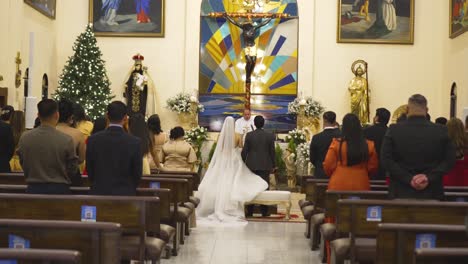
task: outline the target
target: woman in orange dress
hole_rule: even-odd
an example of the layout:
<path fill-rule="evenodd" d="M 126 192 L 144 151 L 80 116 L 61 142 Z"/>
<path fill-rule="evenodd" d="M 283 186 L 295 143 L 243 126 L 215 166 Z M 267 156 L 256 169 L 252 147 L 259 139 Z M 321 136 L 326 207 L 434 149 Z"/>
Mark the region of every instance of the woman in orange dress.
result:
<path fill-rule="evenodd" d="M 378 168 L 378 159 L 373 142 L 365 139 L 359 118 L 353 114 L 348 114 L 343 118 L 342 133 L 342 137 L 338 139 L 333 139 L 323 163 L 324 171 L 330 178 L 328 186 L 328 190 L 357 191 L 370 190 L 369 176 L 375 173 Z M 327 240 L 326 245 L 327 263 L 330 263 L 330 245 Z M 326 223 L 335 223 L 334 217 L 327 217 L 325 220 Z"/>
<path fill-rule="evenodd" d="M 330 178 L 328 190 L 370 190 L 369 176 L 376 172 L 378 168 L 378 157 L 374 145 L 372 141 L 365 140 L 360 122 L 357 116 L 353 114 L 348 114 L 343 118 L 342 137 L 339 139 L 334 139 L 331 144 L 327 153 L 323 166 L 326 173 Z"/>

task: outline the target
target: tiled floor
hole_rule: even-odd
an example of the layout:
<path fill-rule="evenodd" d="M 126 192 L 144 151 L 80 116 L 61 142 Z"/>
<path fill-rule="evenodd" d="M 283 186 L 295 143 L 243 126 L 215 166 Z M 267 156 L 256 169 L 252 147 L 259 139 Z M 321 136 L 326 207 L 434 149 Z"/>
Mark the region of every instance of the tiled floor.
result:
<path fill-rule="evenodd" d="M 162 260 L 161 264 L 180 264 L 184 263 L 217 264 L 252 264 L 262 263 L 275 264 L 280 263 L 311 264 L 320 263 L 317 256 L 317 252 L 312 252 L 308 246 L 308 242 L 303 235 L 305 224 L 293 223 L 282 223 L 250 222 L 246 227 L 196 227 L 188 238 L 186 245 L 182 245 L 179 256 L 173 257 L 169 260 Z"/>

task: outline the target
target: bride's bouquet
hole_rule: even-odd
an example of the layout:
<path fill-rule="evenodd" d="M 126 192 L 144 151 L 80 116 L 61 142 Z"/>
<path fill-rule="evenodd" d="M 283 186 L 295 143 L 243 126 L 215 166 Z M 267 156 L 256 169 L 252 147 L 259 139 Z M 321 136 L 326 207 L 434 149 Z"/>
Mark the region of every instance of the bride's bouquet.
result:
<path fill-rule="evenodd" d="M 166 101 L 167 107 L 170 110 L 179 114 L 182 113 L 188 113 L 192 111 L 192 103 L 196 104 L 196 112 L 203 112 L 205 107 L 196 100 L 191 99 L 191 95 L 187 93 L 180 93 L 175 96 L 171 98 L 170 98 Z"/>

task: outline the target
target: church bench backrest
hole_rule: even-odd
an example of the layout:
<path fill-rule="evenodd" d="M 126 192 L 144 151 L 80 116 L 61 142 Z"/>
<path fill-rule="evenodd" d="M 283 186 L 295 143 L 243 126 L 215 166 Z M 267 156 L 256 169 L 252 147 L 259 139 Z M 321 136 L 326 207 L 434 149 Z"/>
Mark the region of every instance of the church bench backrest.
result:
<path fill-rule="evenodd" d="M 71 264 L 77 264 L 86 263 L 81 261 L 81 254 L 79 251 L 69 250 L 47 249 L 14 249 L 0 248 L 0 260 L 19 260 L 18 263 L 21 264 L 25 263 L 32 264 L 48 264 L 52 263 Z"/>
<path fill-rule="evenodd" d="M 0 218 L 19 219 L 52 220 L 64 220 L 77 221 L 81 220 L 82 206 L 92 206 L 96 207 L 96 221 L 120 223 L 124 234 L 131 234 L 138 235 L 140 240 L 139 257 L 143 260 L 145 247 L 145 240 L 146 232 L 153 234 L 160 234 L 159 202 L 159 198 L 155 197 L 104 196 L 70 195 L 46 195 L 24 194 L 0 194 Z"/>
<path fill-rule="evenodd" d="M 170 220 L 171 216 L 170 211 L 170 205 L 172 200 L 171 195 L 171 190 L 167 189 L 163 189 L 137 188 L 137 196 L 155 196 L 159 198 L 159 212 L 158 217 L 166 222 Z M 26 193 L 27 185 L 0 185 L 0 193 Z M 72 194 L 77 195 L 88 195 L 91 187 L 70 187 Z"/>
<path fill-rule="evenodd" d="M 444 248 L 422 249 L 416 249 L 415 251 L 413 264 L 448 264 L 461 263 L 465 263 L 468 258 L 468 248 L 464 247 L 465 248 Z"/>
<path fill-rule="evenodd" d="M 355 258 L 354 249 L 355 237 L 366 237 L 377 238 L 378 224 L 383 223 L 406 223 L 429 224 L 439 224 L 460 225 L 464 224 L 464 217 L 468 211 L 468 203 L 462 202 L 445 202 L 425 200 L 354 200 L 347 199 L 343 200 L 339 200 L 336 220 L 337 232 L 340 236 L 349 236 L 351 240 L 350 254 L 352 260 Z M 375 212 L 381 209 L 380 221 L 376 219 L 372 212 Z"/>
<path fill-rule="evenodd" d="M 336 217 L 338 208 L 338 200 L 343 199 L 370 199 L 383 200 L 388 199 L 388 193 L 385 191 L 340 191 L 328 190 L 326 191 L 325 212 L 325 217 Z"/>
<path fill-rule="evenodd" d="M 119 264 L 121 260 L 120 255 L 120 241 L 121 233 L 120 224 L 115 223 L 97 222 L 96 223 L 73 221 L 30 220 L 6 219 L 0 219 L 0 247 L 9 247 L 9 235 L 18 236 L 29 241 L 29 247 L 41 249 L 54 249 L 77 250 L 81 253 L 83 263 L 98 264 L 102 263 Z"/>
<path fill-rule="evenodd" d="M 378 224 L 383 223 L 409 223 L 432 224 L 444 224 L 459 225 L 464 224 L 464 217 L 468 211 L 468 203 L 464 202 L 448 202 L 415 200 L 355 200 L 345 199 L 338 201 L 338 206 L 336 222 L 337 224 L 337 231 L 342 234 L 352 233 L 356 236 L 364 236 L 376 237 L 377 233 Z M 381 221 L 367 221 L 367 212 L 369 207 L 374 207 L 378 205 L 381 209 Z"/>
<path fill-rule="evenodd" d="M 420 247 L 442 247 L 446 248 L 455 247 L 468 247 L 468 238 L 463 225 L 438 225 L 416 224 L 389 224 L 385 223 L 378 226 L 377 245 L 377 264 L 403 264 L 410 263 L 413 259 L 416 246 Z"/>
<path fill-rule="evenodd" d="M 185 179 L 179 179 L 159 177 L 144 177 L 140 180 L 139 187 L 142 188 L 151 188 L 151 184 L 155 183 L 159 183 L 159 188 L 169 189 L 174 192 L 172 196 L 172 203 L 183 203 L 189 201 L 189 194 L 188 181 Z"/>
<path fill-rule="evenodd" d="M 186 179 L 188 182 L 188 192 L 189 196 L 193 196 L 193 192 L 195 191 L 195 182 L 193 176 L 194 175 L 185 175 L 167 174 L 153 174 L 149 175 L 145 175 L 142 177 L 147 178 L 160 178 L 179 179 Z"/>
<path fill-rule="evenodd" d="M 193 180 L 193 185 L 194 189 L 192 190 L 198 190 L 198 187 L 201 181 L 200 176 L 197 172 L 193 172 L 175 171 L 163 171 L 151 170 L 151 175 L 161 176 L 170 175 L 188 176 L 192 176 Z"/>

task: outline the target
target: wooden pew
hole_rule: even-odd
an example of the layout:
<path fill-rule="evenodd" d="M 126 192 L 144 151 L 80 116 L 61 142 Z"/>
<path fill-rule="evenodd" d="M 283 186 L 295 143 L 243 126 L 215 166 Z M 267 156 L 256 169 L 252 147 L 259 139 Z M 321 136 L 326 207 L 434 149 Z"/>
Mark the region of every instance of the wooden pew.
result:
<path fill-rule="evenodd" d="M 323 261 L 326 261 L 325 242 L 333 240 L 336 238 L 335 229 L 336 231 L 336 226 L 330 223 L 328 224 L 322 225 L 326 217 L 333 219 L 335 219 L 337 215 L 338 205 L 338 200 L 343 199 L 379 199 L 385 200 L 388 196 L 387 192 L 383 191 L 337 191 L 327 190 L 325 198 L 325 212 L 320 220 L 320 221 L 311 222 L 311 233 L 310 244 L 312 249 L 316 249 L 320 243 L 320 255 Z M 315 216 L 311 219 L 318 218 Z"/>
<path fill-rule="evenodd" d="M 431 247 L 468 247 L 468 239 L 464 225 L 438 225 L 416 224 L 389 224 L 386 223 L 378 225 L 377 248 L 377 264 L 402 264 L 409 263 L 413 260 L 416 243 L 422 243 L 421 241 L 417 241 L 417 235 L 424 234 L 430 234 L 435 236 L 435 244 Z M 431 241 L 426 243 L 431 243 Z"/>
<path fill-rule="evenodd" d="M 176 171 L 167 171 L 151 170 L 151 175 L 162 176 L 169 176 L 173 175 L 184 176 L 192 176 L 193 180 L 193 189 L 194 191 L 198 190 L 198 187 L 201 181 L 200 176 L 197 172 Z"/>
<path fill-rule="evenodd" d="M 103 263 L 116 264 L 120 264 L 121 260 L 120 253 L 121 225 L 116 223 L 96 222 L 95 223 L 75 221 L 28 220 L 10 219 L 0 219 L 0 247 L 8 247 L 9 239 L 9 235 L 14 235 L 30 241 L 30 248 L 49 249 L 78 250 L 81 254 L 83 263 L 98 264 Z"/>
<path fill-rule="evenodd" d="M 349 237 L 349 239 L 338 239 L 332 242 L 332 247 L 341 253 L 341 247 L 345 247 L 349 242 L 350 248 L 349 254 L 352 262 L 361 261 L 374 261 L 376 252 L 376 240 L 379 223 L 405 223 L 428 224 L 440 224 L 459 225 L 464 224 L 464 217 L 468 211 L 468 203 L 462 202 L 448 202 L 416 200 L 338 200 L 338 206 L 336 222 L 337 233 L 339 237 Z M 382 215 L 380 221 L 367 221 L 367 211 L 369 207 L 374 207 L 379 205 Z M 334 252 L 332 249 L 332 256 Z"/>
<path fill-rule="evenodd" d="M 81 261 L 81 253 L 77 251 L 71 250 L 61 250 L 39 249 L 18 249 L 0 248 L 0 260 L 20 260 L 19 264 L 20 263 L 25 263 L 24 260 L 31 264 L 48 264 L 52 263 L 71 264 L 76 264 L 87 263 Z"/>
<path fill-rule="evenodd" d="M 6 194 L 0 194 L 0 218 L 16 219 L 55 220 L 64 220 L 77 221 L 81 220 L 81 214 L 82 206 L 95 206 L 97 211 L 96 216 L 96 221 L 111 222 L 116 222 L 121 224 L 123 232 L 126 236 L 122 237 L 122 241 L 121 246 L 123 259 L 137 259 L 142 261 L 145 259 L 150 259 L 155 262 L 159 260 L 161 252 L 165 245 L 163 241 L 156 238 L 146 236 L 147 232 L 151 234 L 160 234 L 159 203 L 159 198 L 153 197 L 101 196 L 61 195 Z"/>
<path fill-rule="evenodd" d="M 423 249 L 419 249 L 415 250 L 414 259 L 413 264 L 447 264 L 462 263 L 466 263 L 468 256 L 468 248 L 445 248 Z"/>
<path fill-rule="evenodd" d="M 179 238 L 174 240 L 173 255 L 177 255 L 177 251 L 179 247 L 179 243 L 184 245 L 184 230 L 189 228 L 189 219 L 191 214 L 194 213 L 193 210 L 180 206 L 189 201 L 189 192 L 188 181 L 185 179 L 180 179 L 153 177 L 144 177 L 140 180 L 139 187 L 144 188 L 151 188 L 151 184 L 155 183 L 159 183 L 160 187 L 163 188 L 170 189 L 172 192 L 171 198 L 172 196 L 171 217 L 171 223 L 176 224 L 172 226 L 176 229 L 176 236 Z"/>
<path fill-rule="evenodd" d="M 158 214 L 162 223 L 161 226 L 160 234 L 156 235 L 152 235 L 160 238 L 168 244 L 176 239 L 176 231 L 173 227 L 172 220 L 171 205 L 172 199 L 171 194 L 171 190 L 162 188 L 158 189 L 142 188 L 137 188 L 137 196 L 154 196 L 159 198 L 159 209 L 160 209 Z M 0 193 L 26 193 L 27 185 L 0 185 Z M 91 187 L 70 187 L 72 194 L 77 195 L 88 195 Z M 148 219 L 150 221 L 154 220 Z"/>

